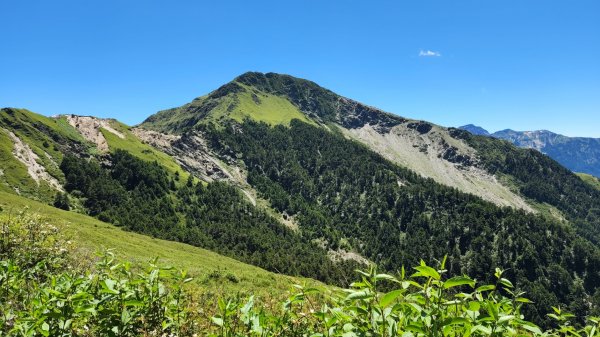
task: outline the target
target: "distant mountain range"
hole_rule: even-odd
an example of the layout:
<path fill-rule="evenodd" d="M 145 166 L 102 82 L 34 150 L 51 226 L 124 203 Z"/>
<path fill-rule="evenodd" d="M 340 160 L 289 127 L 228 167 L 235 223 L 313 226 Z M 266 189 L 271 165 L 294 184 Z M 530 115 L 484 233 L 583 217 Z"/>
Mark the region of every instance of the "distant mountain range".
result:
<path fill-rule="evenodd" d="M 459 128 L 470 132 L 475 135 L 489 136 L 509 141 L 517 146 L 525 148 L 533 148 L 549 156 L 571 170 L 575 172 L 585 173 L 600 177 L 600 138 L 569 137 L 545 130 L 529 131 L 516 131 L 508 129 L 490 133 L 486 130 L 473 124 L 469 124 Z"/>

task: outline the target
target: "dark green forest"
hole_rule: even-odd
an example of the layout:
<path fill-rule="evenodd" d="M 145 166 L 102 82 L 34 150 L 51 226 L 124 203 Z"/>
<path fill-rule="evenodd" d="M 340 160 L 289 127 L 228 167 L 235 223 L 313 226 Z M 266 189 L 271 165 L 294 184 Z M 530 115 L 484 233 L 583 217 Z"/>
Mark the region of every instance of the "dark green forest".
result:
<path fill-rule="evenodd" d="M 66 177 L 66 188 L 72 196 L 79 196 L 89 214 L 131 230 L 164 239 L 178 241 L 209 249 L 268 270 L 291 275 L 309 276 L 330 283 L 344 284 L 347 276 L 351 275 L 356 263 L 334 264 L 327 256 L 325 251 L 278 222 L 264 211 L 255 207 L 246 200 L 236 188 L 221 182 L 207 184 L 195 183 L 190 179 L 180 187 L 173 178 L 157 163 L 143 161 L 124 151 L 116 151 L 100 163 L 94 159 L 84 159 L 67 155 L 60 166 Z"/>
<path fill-rule="evenodd" d="M 238 127 L 215 128 L 207 127 L 204 131 L 215 149 L 227 156 L 241 158 L 249 170 L 249 182 L 281 212 L 296 216 L 305 237 L 324 240 L 330 248 L 353 248 L 378 264 L 382 269 L 393 272 L 405 265 L 415 264 L 422 258 L 431 263 L 448 254 L 447 268 L 453 273 L 466 273 L 483 280 L 494 267 L 502 267 L 537 304 L 530 314 L 537 321 L 546 321 L 544 309 L 561 303 L 582 316 L 597 309 L 600 302 L 600 250 L 589 241 L 581 237 L 569 226 L 544 217 L 509 208 L 500 208 L 479 198 L 421 177 L 409 170 L 397 166 L 359 144 L 332 133 L 295 120 L 290 128 L 247 121 Z"/>

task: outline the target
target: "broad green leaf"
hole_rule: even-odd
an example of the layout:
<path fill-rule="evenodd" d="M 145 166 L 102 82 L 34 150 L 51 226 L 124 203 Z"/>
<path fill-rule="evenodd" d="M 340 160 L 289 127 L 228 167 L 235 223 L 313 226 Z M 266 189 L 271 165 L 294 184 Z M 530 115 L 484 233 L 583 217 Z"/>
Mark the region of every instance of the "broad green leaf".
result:
<path fill-rule="evenodd" d="M 41 327 L 41 329 L 40 333 L 44 336 L 49 336 L 50 332 L 50 325 L 49 327 L 48 323 L 44 322 Z"/>
<path fill-rule="evenodd" d="M 424 328 L 415 324 L 410 324 L 406 326 L 406 330 L 413 332 L 421 333 L 422 334 L 426 334 L 425 330 L 423 329 Z"/>
<path fill-rule="evenodd" d="M 131 313 L 126 309 L 124 309 L 121 314 L 121 321 L 124 325 L 128 324 L 132 317 Z"/>
<path fill-rule="evenodd" d="M 439 280 L 440 276 L 438 272 L 434 269 L 430 267 L 425 265 L 421 265 L 421 266 L 414 267 L 418 272 L 412 275 L 415 276 L 420 276 L 434 278 L 432 279 Z"/>
<path fill-rule="evenodd" d="M 468 277 L 462 276 L 455 276 L 445 281 L 443 284 L 444 289 L 446 289 L 458 286 L 464 285 L 468 285 L 472 287 L 474 287 L 475 283 L 475 281 Z"/>
<path fill-rule="evenodd" d="M 534 303 L 534 302 L 526 298 L 520 297 L 516 299 L 516 302 L 527 303 Z"/>
<path fill-rule="evenodd" d="M 387 274 L 377 274 L 376 276 L 375 274 L 375 279 L 378 280 L 386 280 L 394 282 L 399 282 L 398 279 L 391 275 Z"/>
<path fill-rule="evenodd" d="M 501 316 L 498 320 L 499 323 L 505 322 L 511 320 L 515 318 L 515 316 L 513 315 L 503 315 L 505 316 Z"/>
<path fill-rule="evenodd" d="M 506 287 L 511 288 L 513 288 L 513 284 L 509 280 L 505 278 L 501 278 L 499 281 L 499 283 Z"/>
<path fill-rule="evenodd" d="M 247 302 L 240 310 L 240 311 L 242 314 L 246 314 L 251 310 L 254 305 L 254 296 L 250 296 L 250 297 Z"/>
<path fill-rule="evenodd" d="M 475 290 L 478 292 L 482 292 L 494 290 L 496 289 L 495 285 L 484 285 L 479 287 Z"/>
<path fill-rule="evenodd" d="M 487 306 L 487 311 L 490 316 L 495 320 L 498 320 L 498 309 L 495 303 L 489 303 L 488 301 Z"/>
<path fill-rule="evenodd" d="M 357 291 L 350 294 L 346 297 L 346 300 L 356 300 L 367 299 L 373 297 L 373 293 L 369 290 L 360 290 L 362 291 Z"/>
<path fill-rule="evenodd" d="M 115 281 L 111 279 L 104 279 L 101 284 L 104 290 L 104 292 L 112 294 L 119 294 L 119 291 L 115 290 L 114 287 L 116 285 L 116 281 Z"/>
<path fill-rule="evenodd" d="M 491 328 L 481 325 L 476 325 L 471 328 L 471 333 L 478 331 L 480 331 L 485 335 L 491 335 L 492 330 L 491 329 Z"/>
<path fill-rule="evenodd" d="M 469 301 L 469 310 L 474 311 L 479 311 L 481 306 L 479 302 L 475 301 L 471 301 L 470 303 Z"/>
<path fill-rule="evenodd" d="M 392 303 L 394 301 L 400 296 L 403 294 L 404 290 L 400 289 L 398 290 L 390 291 L 382 296 L 379 303 L 381 307 L 386 307 Z"/>

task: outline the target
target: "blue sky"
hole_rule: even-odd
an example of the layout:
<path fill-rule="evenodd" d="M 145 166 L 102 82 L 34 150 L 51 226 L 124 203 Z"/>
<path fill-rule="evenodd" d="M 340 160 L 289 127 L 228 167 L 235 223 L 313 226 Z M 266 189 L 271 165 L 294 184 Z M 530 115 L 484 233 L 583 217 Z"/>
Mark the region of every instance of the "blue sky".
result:
<path fill-rule="evenodd" d="M 0 106 L 22 107 L 48 115 L 64 113 L 85 114 L 117 118 L 129 124 L 136 124 L 158 110 L 181 105 L 214 89 L 245 71 L 273 71 L 310 79 L 340 94 L 406 117 L 427 120 L 446 126 L 474 123 L 493 131 L 506 128 L 521 130 L 548 129 L 568 135 L 600 137 L 600 1 L 422 1 L 131 1 L 0 1 L 0 34 Z"/>

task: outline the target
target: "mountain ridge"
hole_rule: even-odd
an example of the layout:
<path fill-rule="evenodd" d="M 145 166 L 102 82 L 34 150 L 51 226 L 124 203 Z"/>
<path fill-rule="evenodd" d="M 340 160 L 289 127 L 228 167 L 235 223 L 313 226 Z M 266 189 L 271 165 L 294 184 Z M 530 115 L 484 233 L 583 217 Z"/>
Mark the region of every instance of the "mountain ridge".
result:
<path fill-rule="evenodd" d="M 241 122 L 244 118 L 248 118 L 273 124 L 288 124 L 291 118 L 278 119 L 274 118 L 266 119 L 254 112 L 262 108 L 260 100 L 250 99 L 251 95 L 262 97 L 262 95 L 275 96 L 288 101 L 295 109 L 293 116 L 302 116 L 301 120 L 309 120 L 316 124 L 331 130 L 339 130 L 347 136 L 368 146 L 385 157 L 401 165 L 406 166 L 443 184 L 455 187 L 501 205 L 511 206 L 533 211 L 531 207 L 507 186 L 483 170 L 471 164 L 477 161 L 474 155 L 474 150 L 464 143 L 449 136 L 447 129 L 425 121 L 413 120 L 398 116 L 339 95 L 310 81 L 283 74 L 248 72 L 241 75 L 207 95 L 199 97 L 181 107 L 160 111 L 136 127 L 167 133 L 181 134 L 193 130 L 195 126 L 211 123 L 219 124 L 229 118 Z M 247 110 L 241 115 L 236 113 L 238 106 L 244 106 Z M 269 110 L 270 115 L 278 113 Z"/>
<path fill-rule="evenodd" d="M 597 177 L 600 176 L 600 138 L 582 137 L 569 137 L 547 130 L 523 131 L 517 131 L 510 129 L 504 129 L 487 135 L 491 137 L 497 138 L 509 141 L 517 146 L 525 148 L 533 148 L 553 158 L 574 172 L 578 172 L 590 174 Z M 467 125 L 460 128 L 475 134 L 482 134 L 477 130 L 473 129 L 473 125 Z"/>

